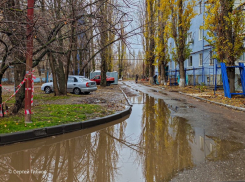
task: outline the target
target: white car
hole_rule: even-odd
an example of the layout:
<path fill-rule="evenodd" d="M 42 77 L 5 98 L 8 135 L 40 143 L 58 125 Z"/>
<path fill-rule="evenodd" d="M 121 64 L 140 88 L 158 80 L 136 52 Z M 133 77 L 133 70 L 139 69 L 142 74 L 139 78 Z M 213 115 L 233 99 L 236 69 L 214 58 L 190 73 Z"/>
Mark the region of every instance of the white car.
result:
<path fill-rule="evenodd" d="M 95 81 L 92 81 L 87 78 L 83 77 L 85 76 L 69 75 L 68 77 L 67 88 L 67 92 L 72 92 L 77 95 L 81 93 L 88 94 L 93 91 L 95 91 L 97 90 L 97 86 Z M 53 82 L 48 82 L 50 83 L 46 83 L 42 84 L 41 89 L 42 90 L 47 94 L 51 93 L 54 89 L 53 86 Z"/>

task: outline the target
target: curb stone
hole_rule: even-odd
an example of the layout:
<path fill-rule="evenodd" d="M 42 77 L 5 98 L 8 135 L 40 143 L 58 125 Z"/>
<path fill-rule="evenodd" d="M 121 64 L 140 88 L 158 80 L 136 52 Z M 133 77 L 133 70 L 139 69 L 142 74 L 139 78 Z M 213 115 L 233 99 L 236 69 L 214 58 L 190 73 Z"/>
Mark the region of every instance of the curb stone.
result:
<path fill-rule="evenodd" d="M 119 87 L 123 94 L 126 99 L 129 106 L 133 106 L 129 100 L 127 96 L 124 92 L 120 86 Z"/>
<path fill-rule="evenodd" d="M 107 116 L 101 118 L 93 119 L 81 122 L 77 122 L 68 124 L 49 127 L 21 132 L 17 132 L 9 134 L 4 134 L 0 135 L 0 146 L 14 143 L 26 141 L 43 138 L 67 133 L 79 130 L 87 129 L 88 128 L 103 124 L 114 121 L 115 120 L 120 119 L 126 116 L 131 114 L 132 109 L 131 106 L 126 106 L 128 107 L 124 110 L 119 112 L 118 113 Z"/>
<path fill-rule="evenodd" d="M 26 150 L 38 148 L 44 146 L 48 146 L 59 143 L 65 140 L 68 140 L 83 136 L 89 134 L 90 134 L 99 130 L 102 130 L 106 128 L 120 123 L 123 121 L 124 121 L 129 118 L 129 115 L 127 115 L 122 118 L 118 120 L 117 120 L 107 123 L 82 130 L 66 133 L 66 135 L 58 135 L 52 136 L 52 138 L 45 140 L 45 138 L 36 140 L 30 140 L 32 141 L 14 143 L 14 145 L 6 145 L 0 146 L 0 147 L 4 147 L 4 150 L 0 150 L 0 155 L 6 155 L 4 154 L 14 153 L 20 151 L 24 151 Z"/>
<path fill-rule="evenodd" d="M 226 107 L 237 110 L 242 111 L 244 111 L 245 113 L 245 108 L 233 106 L 231 105 L 221 103 L 213 101 L 210 101 L 210 100 L 195 96 L 181 92 L 179 92 L 180 94 L 188 96 L 201 100 L 212 103 L 214 103 L 214 104 Z"/>

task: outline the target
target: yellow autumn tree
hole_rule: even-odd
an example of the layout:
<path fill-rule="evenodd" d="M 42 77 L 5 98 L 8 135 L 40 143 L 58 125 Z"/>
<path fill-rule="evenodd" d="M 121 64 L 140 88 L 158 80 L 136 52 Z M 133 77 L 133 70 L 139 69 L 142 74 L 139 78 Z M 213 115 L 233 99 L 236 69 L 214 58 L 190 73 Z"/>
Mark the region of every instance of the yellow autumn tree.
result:
<path fill-rule="evenodd" d="M 167 24 L 168 26 L 169 21 L 168 21 L 170 13 L 171 12 L 169 8 L 170 6 L 170 1 L 168 0 L 158 0 L 158 9 L 157 14 L 158 12 L 157 28 L 156 47 L 156 51 L 155 49 L 156 55 L 156 61 L 158 61 L 158 64 L 159 74 L 161 78 L 161 84 L 163 84 L 166 82 L 165 75 L 165 68 L 170 60 L 169 58 L 168 49 L 169 30 Z"/>
<path fill-rule="evenodd" d="M 237 59 L 241 56 L 244 51 L 243 44 L 245 23 L 244 22 L 244 15 L 241 0 L 240 2 L 240 6 L 235 6 L 235 0 L 209 0 L 206 4 L 205 8 L 206 8 L 205 22 L 203 28 L 204 30 L 208 30 L 206 39 L 211 46 L 213 46 L 215 53 L 214 58 L 217 58 L 218 61 L 226 63 L 227 66 L 234 66 Z M 228 68 L 227 71 L 230 87 L 230 92 L 235 92 L 235 68 Z"/>
<path fill-rule="evenodd" d="M 172 52 L 174 54 L 173 57 L 177 59 L 174 60 L 179 64 L 180 78 L 179 86 L 184 88 L 185 84 L 185 83 L 184 61 L 189 57 L 190 53 L 189 45 L 187 42 L 187 35 L 188 31 L 190 28 L 191 24 L 191 20 L 196 16 L 196 11 L 195 13 L 194 8 L 196 4 L 196 0 L 169 0 L 170 2 L 170 8 L 171 12 L 170 19 L 171 20 L 170 25 L 169 32 L 170 30 L 170 37 L 174 39 L 175 43 L 176 46 Z"/>
<path fill-rule="evenodd" d="M 155 55 L 155 33 L 156 29 L 155 25 L 157 8 L 157 0 L 146 0 L 145 3 L 146 7 L 145 20 L 145 30 L 144 34 L 145 40 L 145 50 L 146 56 L 145 54 L 147 66 L 149 69 L 149 80 L 150 84 L 153 84 L 153 80 L 155 65 L 154 67 Z"/>

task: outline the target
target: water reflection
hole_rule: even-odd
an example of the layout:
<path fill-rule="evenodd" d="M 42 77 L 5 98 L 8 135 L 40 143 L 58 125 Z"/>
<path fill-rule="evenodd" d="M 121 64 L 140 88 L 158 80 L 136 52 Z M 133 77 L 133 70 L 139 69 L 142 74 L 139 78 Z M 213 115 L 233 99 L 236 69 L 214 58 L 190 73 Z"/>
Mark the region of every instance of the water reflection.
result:
<path fill-rule="evenodd" d="M 43 182 L 52 181 L 60 182 L 65 181 L 71 182 L 75 181 L 88 182 L 105 182 L 146 181 L 148 182 L 169 181 L 180 171 L 192 168 L 194 166 L 209 160 L 222 160 L 227 158 L 231 152 L 241 149 L 243 145 L 238 143 L 221 140 L 216 137 L 207 136 L 202 128 L 195 128 L 190 125 L 186 119 L 178 117 L 172 117 L 171 112 L 163 100 L 154 98 L 142 93 L 139 97 L 132 98 L 131 102 L 136 103 L 133 108 L 133 112 L 128 120 L 95 132 L 84 135 L 79 135 L 73 138 L 68 137 L 61 141 L 50 144 L 44 144 L 54 140 L 51 138 L 43 139 L 43 145 L 35 148 L 31 148 L 35 141 L 28 142 L 30 149 L 21 150 L 17 148 L 13 151 L 0 155 L 0 182 L 35 181 Z M 0 151 L 9 150 L 9 146 L 0 147 Z M 130 172 L 135 176 L 128 178 Z"/>
<path fill-rule="evenodd" d="M 99 182 L 103 181 L 108 182 L 114 181 L 115 175 L 117 173 L 118 153 L 120 146 L 118 141 L 123 140 L 125 127 L 126 127 L 126 122 L 122 122 L 115 126 L 109 127 L 103 130 L 57 143 L 28 150 L 11 153 L 0 156 L 0 182 L 8 181 L 11 182 L 24 181 L 22 182 L 37 181 L 43 182 L 50 181 L 66 181 L 71 182 L 75 181 L 94 182 Z M 116 144 L 118 144 L 118 148 L 116 148 Z"/>
<path fill-rule="evenodd" d="M 188 141 L 193 140 L 193 136 L 192 129 L 185 119 L 176 117 L 172 119 L 170 111 L 165 103 L 160 99 L 156 100 L 152 97 L 146 96 L 146 103 L 144 107 L 144 113 L 142 119 L 142 132 L 140 140 L 140 145 L 144 151 L 141 157 L 141 161 L 144 169 L 144 174 L 146 181 L 150 182 L 155 181 L 169 181 L 176 172 L 183 169 L 192 167 L 193 165 L 191 152 L 191 148 Z"/>
<path fill-rule="evenodd" d="M 206 160 L 221 160 L 226 159 L 231 152 L 244 148 L 244 145 L 234 142 L 226 141 L 205 135 L 205 130 L 200 128 L 194 128 L 188 123 L 186 119 L 178 117 L 171 117 L 171 112 L 163 100 L 159 99 L 157 100 L 146 95 L 146 103 L 143 108 L 142 123 L 142 131 L 139 144 L 143 154 L 140 155 L 140 160 L 142 164 L 144 177 L 147 182 L 160 181 L 169 181 L 180 171 L 192 168 L 193 166 L 205 161 Z"/>

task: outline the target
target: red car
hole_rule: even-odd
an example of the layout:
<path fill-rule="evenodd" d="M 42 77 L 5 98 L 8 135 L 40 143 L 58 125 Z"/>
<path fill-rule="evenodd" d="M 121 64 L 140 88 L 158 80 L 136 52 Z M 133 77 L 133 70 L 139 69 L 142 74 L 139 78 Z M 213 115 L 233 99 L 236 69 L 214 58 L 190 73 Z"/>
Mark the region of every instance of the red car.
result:
<path fill-rule="evenodd" d="M 89 80 L 94 81 L 96 81 L 96 84 L 99 85 L 100 85 L 101 80 L 101 76 L 99 75 L 97 75 L 93 78 Z M 106 85 L 108 86 L 112 83 L 114 83 L 114 77 L 112 77 L 106 76 Z"/>

